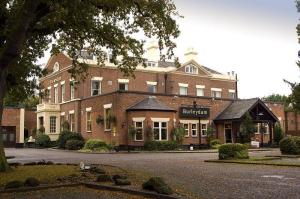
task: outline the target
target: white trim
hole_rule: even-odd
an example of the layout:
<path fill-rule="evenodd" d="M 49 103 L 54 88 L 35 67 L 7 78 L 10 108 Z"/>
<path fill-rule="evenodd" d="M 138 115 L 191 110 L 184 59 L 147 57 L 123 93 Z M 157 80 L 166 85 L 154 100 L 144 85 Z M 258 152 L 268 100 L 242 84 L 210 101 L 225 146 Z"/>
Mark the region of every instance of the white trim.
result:
<path fill-rule="evenodd" d="M 88 107 L 87 109 L 86 107 L 86 112 L 90 112 L 92 109 L 92 107 Z"/>
<path fill-rule="evenodd" d="M 180 123 L 186 123 L 197 124 L 200 122 L 197 120 L 179 120 Z"/>
<path fill-rule="evenodd" d="M 76 112 L 74 110 L 70 110 L 69 113 L 70 114 L 74 114 Z"/>
<path fill-rule="evenodd" d="M 129 83 L 129 79 L 118 79 L 118 83 Z"/>
<path fill-rule="evenodd" d="M 205 85 L 196 85 L 196 88 L 203 89 L 205 88 Z"/>
<path fill-rule="evenodd" d="M 186 138 L 188 138 L 190 134 L 190 127 L 189 123 L 181 123 L 183 124 L 182 127 L 183 127 L 185 131 L 184 136 Z M 187 129 L 184 127 L 184 125 L 187 125 Z M 186 130 L 187 130 L 187 134 L 186 135 Z"/>
<path fill-rule="evenodd" d="M 54 88 L 58 87 L 58 84 L 54 84 Z"/>
<path fill-rule="evenodd" d="M 209 120 L 200 120 L 200 124 L 209 124 Z"/>
<path fill-rule="evenodd" d="M 146 80 L 147 85 L 157 85 L 157 82 L 147 81 Z"/>
<path fill-rule="evenodd" d="M 143 122 L 145 119 L 145 117 L 136 117 L 131 119 L 133 120 L 131 121 L 136 122 Z"/>
<path fill-rule="evenodd" d="M 177 84 L 181 87 L 188 87 L 188 84 L 184 83 L 179 83 Z"/>
<path fill-rule="evenodd" d="M 103 105 L 104 110 L 105 109 L 112 108 L 112 103 L 108 104 Z"/>
<path fill-rule="evenodd" d="M 137 140 L 136 138 L 136 134 L 135 132 L 134 141 L 136 142 L 140 142 L 144 141 L 144 120 L 142 121 L 134 121 L 134 125 L 135 129 L 137 128 L 136 125 L 137 122 L 141 122 L 142 124 L 142 128 L 141 126 L 142 130 L 142 139 L 141 140 Z"/>
<path fill-rule="evenodd" d="M 51 86 L 50 86 L 46 88 L 49 90 L 51 90 Z"/>
<path fill-rule="evenodd" d="M 190 128 L 191 126 L 191 137 L 196 138 L 194 137 L 198 137 L 198 132 L 199 126 L 198 125 L 200 124 L 197 123 L 191 123 Z M 192 134 L 193 130 L 192 126 L 194 124 L 196 125 L 196 129 L 193 129 L 196 130 L 196 135 L 194 135 Z"/>
<path fill-rule="evenodd" d="M 222 89 L 220 88 L 211 88 L 211 91 L 222 91 Z"/>
<path fill-rule="evenodd" d="M 65 116 L 65 112 L 61 112 L 60 114 L 61 116 Z"/>
<path fill-rule="evenodd" d="M 103 79 L 103 77 L 92 77 L 91 80 L 94 81 L 102 81 Z"/>
<path fill-rule="evenodd" d="M 170 118 L 152 118 L 151 116 L 151 121 L 156 122 L 169 122 Z"/>
<path fill-rule="evenodd" d="M 229 93 L 233 93 L 237 92 L 233 89 L 229 89 L 229 91 L 228 89 Z"/>
<path fill-rule="evenodd" d="M 72 82 L 76 80 L 74 78 L 70 78 L 69 81 Z"/>
<path fill-rule="evenodd" d="M 65 84 L 65 81 L 61 81 L 60 83 L 61 85 Z"/>

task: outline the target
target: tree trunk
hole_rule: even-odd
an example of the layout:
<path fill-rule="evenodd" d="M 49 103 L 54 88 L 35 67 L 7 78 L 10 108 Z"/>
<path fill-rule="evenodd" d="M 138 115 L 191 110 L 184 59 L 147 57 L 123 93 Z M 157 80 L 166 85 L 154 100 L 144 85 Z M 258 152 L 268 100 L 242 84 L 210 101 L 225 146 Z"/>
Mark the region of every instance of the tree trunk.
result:
<path fill-rule="evenodd" d="M 2 130 L 1 125 L 2 127 L 2 119 L 4 100 L 5 93 L 6 89 L 6 85 L 7 69 L 1 69 L 0 67 L 0 172 L 7 171 L 9 168 L 9 166 L 6 159 L 5 154 L 3 140 L 2 133 L 1 135 Z"/>

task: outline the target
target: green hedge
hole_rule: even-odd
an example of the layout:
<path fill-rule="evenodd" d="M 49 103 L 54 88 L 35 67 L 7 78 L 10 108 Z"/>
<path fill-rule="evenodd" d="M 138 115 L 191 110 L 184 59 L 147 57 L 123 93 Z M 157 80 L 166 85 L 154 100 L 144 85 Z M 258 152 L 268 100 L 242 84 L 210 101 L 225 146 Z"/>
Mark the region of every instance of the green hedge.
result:
<path fill-rule="evenodd" d="M 298 136 L 289 136 L 283 139 L 279 142 L 280 149 L 282 154 L 293 155 L 299 155 L 300 153 L 300 137 Z"/>
<path fill-rule="evenodd" d="M 86 150 L 93 150 L 91 151 L 98 149 L 106 149 L 108 148 L 106 143 L 103 141 L 99 139 L 90 139 L 85 143 L 84 148 Z"/>
<path fill-rule="evenodd" d="M 84 145 L 84 141 L 80 140 L 68 140 L 66 143 L 65 148 L 69 150 L 77 150 L 82 149 Z"/>
<path fill-rule="evenodd" d="M 209 144 L 210 146 L 219 145 L 221 144 L 221 141 L 218 139 L 212 139 Z"/>
<path fill-rule="evenodd" d="M 46 148 L 50 146 L 51 142 L 50 137 L 46 134 L 42 133 L 38 133 L 35 139 L 35 143 L 37 147 L 39 147 Z"/>
<path fill-rule="evenodd" d="M 242 144 L 233 144 L 229 143 L 231 144 L 225 144 L 221 145 L 218 149 L 219 153 L 219 159 L 245 159 L 249 158 L 248 151 L 248 147 Z"/>
<path fill-rule="evenodd" d="M 81 134 L 79 133 L 67 131 L 62 131 L 59 135 L 59 137 L 57 141 L 58 147 L 60 148 L 64 148 L 62 149 L 66 148 L 66 144 L 68 140 L 77 140 L 84 141 L 84 140 Z"/>
<path fill-rule="evenodd" d="M 144 148 L 146 150 L 152 151 L 155 150 L 174 150 L 178 148 L 178 143 L 175 141 L 147 141 L 146 143 L 145 141 Z"/>

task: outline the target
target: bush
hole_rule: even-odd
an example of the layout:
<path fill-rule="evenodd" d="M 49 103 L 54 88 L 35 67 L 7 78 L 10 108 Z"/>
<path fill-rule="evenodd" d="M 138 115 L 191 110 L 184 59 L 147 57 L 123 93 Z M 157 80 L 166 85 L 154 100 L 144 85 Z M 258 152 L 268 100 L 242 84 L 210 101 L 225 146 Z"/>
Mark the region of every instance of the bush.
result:
<path fill-rule="evenodd" d="M 101 174 L 97 176 L 96 181 L 97 182 L 111 182 L 112 180 L 111 176 L 107 174 Z"/>
<path fill-rule="evenodd" d="M 219 159 L 245 159 L 249 158 L 248 151 L 248 147 L 242 144 L 233 144 L 229 143 L 231 144 L 224 144 L 220 146 L 218 150 L 219 150 Z"/>
<path fill-rule="evenodd" d="M 178 148 L 178 143 L 175 141 L 147 141 L 146 143 L 145 141 L 144 148 L 146 150 L 152 151 L 155 150 L 174 150 Z"/>
<path fill-rule="evenodd" d="M 12 181 L 8 182 L 5 186 L 5 189 L 9 189 L 18 188 L 23 186 L 23 182 L 19 181 Z"/>
<path fill-rule="evenodd" d="M 221 143 L 222 142 L 218 139 L 212 139 L 209 144 L 212 148 L 214 145 L 220 145 Z"/>
<path fill-rule="evenodd" d="M 36 146 L 45 148 L 50 146 L 51 142 L 50 137 L 47 135 L 43 133 L 40 133 L 36 136 L 35 141 Z"/>
<path fill-rule="evenodd" d="M 282 129 L 279 123 L 276 123 L 274 130 L 274 142 L 278 145 L 280 141 L 281 139 L 282 141 L 283 136 Z"/>
<path fill-rule="evenodd" d="M 63 150 L 66 146 L 66 142 L 69 140 L 77 140 L 84 141 L 84 140 L 81 134 L 79 133 L 67 131 L 62 131 L 59 135 L 57 142 L 59 148 L 63 148 Z"/>
<path fill-rule="evenodd" d="M 82 148 L 83 148 L 84 145 L 84 141 L 80 140 L 68 140 L 66 143 L 65 148 L 69 150 L 78 150 Z"/>
<path fill-rule="evenodd" d="M 148 180 L 148 181 L 143 183 L 142 187 L 144 188 L 142 189 L 153 190 L 157 192 L 157 193 L 169 195 L 173 193 L 172 189 L 167 185 L 163 179 L 164 178 L 158 177 L 153 177 Z"/>
<path fill-rule="evenodd" d="M 115 185 L 131 185 L 131 182 L 127 179 L 119 179 L 121 178 L 115 180 Z"/>
<path fill-rule="evenodd" d="M 39 179 L 38 181 L 36 178 L 30 177 L 26 179 L 24 183 L 25 186 L 35 187 L 40 185 Z"/>
<path fill-rule="evenodd" d="M 84 148 L 86 150 L 93 150 L 91 151 L 98 150 L 107 149 L 107 146 L 105 142 L 99 139 L 90 139 L 85 143 Z"/>
<path fill-rule="evenodd" d="M 289 136 L 283 139 L 279 142 L 280 149 L 282 154 L 293 155 L 299 155 L 300 153 L 300 137 L 298 136 Z"/>

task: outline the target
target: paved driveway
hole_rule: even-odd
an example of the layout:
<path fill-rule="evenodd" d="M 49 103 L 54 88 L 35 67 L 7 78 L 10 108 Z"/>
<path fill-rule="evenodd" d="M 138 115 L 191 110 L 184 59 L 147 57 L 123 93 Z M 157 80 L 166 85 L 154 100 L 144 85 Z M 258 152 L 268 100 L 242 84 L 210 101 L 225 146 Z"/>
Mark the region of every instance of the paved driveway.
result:
<path fill-rule="evenodd" d="M 162 176 L 171 184 L 183 187 L 186 191 L 194 194 L 200 198 L 290 198 L 300 198 L 300 168 L 250 165 L 204 163 L 204 159 L 216 159 L 218 154 L 212 153 L 186 153 L 182 154 L 176 153 L 143 153 L 121 154 L 85 154 L 70 152 L 39 149 L 6 149 L 6 154 L 16 156 L 16 158 L 9 161 L 27 162 L 41 160 L 49 160 L 57 162 L 70 162 L 77 163 L 81 161 L 92 163 L 108 164 L 122 167 L 127 169 L 145 172 L 154 175 Z M 250 154 L 257 156 L 278 152 L 257 152 Z"/>

